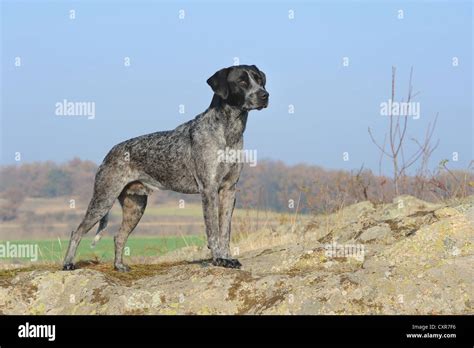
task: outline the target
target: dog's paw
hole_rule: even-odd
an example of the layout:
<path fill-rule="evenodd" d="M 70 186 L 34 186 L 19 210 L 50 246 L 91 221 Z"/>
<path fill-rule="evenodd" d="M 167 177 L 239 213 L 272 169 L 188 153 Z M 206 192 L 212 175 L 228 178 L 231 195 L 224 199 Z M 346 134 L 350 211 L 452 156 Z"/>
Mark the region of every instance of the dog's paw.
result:
<path fill-rule="evenodd" d="M 238 269 L 242 266 L 238 259 L 229 259 L 217 258 L 212 261 L 212 263 L 215 267 L 216 266 L 228 268 L 234 268 Z"/>
<path fill-rule="evenodd" d="M 75 265 L 72 263 L 67 263 L 63 265 L 63 269 L 64 271 L 68 271 L 75 270 Z"/>
<path fill-rule="evenodd" d="M 132 269 L 130 267 L 124 264 L 116 264 L 114 267 L 115 270 L 119 272 L 128 272 Z"/>

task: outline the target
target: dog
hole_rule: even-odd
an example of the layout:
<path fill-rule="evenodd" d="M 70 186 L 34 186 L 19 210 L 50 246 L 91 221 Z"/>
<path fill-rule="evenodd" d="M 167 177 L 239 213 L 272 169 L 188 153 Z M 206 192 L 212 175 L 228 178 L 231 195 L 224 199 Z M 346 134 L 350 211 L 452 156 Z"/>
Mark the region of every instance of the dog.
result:
<path fill-rule="evenodd" d="M 63 270 L 73 270 L 75 253 L 83 235 L 99 222 L 95 242 L 100 238 L 101 233 L 107 226 L 108 214 L 117 198 L 122 206 L 123 217 L 121 227 L 114 238 L 115 250 L 114 269 L 121 272 L 128 272 L 131 268 L 123 263 L 123 250 L 128 237 L 140 221 L 147 204 L 147 196 L 154 190 L 171 190 L 186 194 L 201 194 L 208 247 L 212 252 L 212 265 L 230 268 L 240 268 L 242 263 L 231 257 L 230 249 L 231 221 L 236 199 L 236 187 L 242 168 L 242 163 L 228 163 L 218 159 L 218 151 L 243 149 L 243 134 L 245 130 L 249 111 L 267 108 L 269 101 L 269 94 L 266 89 L 266 75 L 255 66 L 239 65 L 219 70 L 206 81 L 214 93 L 210 106 L 204 112 L 173 130 L 157 132 L 130 139 L 114 146 L 106 156 L 96 174 L 93 195 L 83 219 L 77 229 L 72 232 L 63 266 Z"/>

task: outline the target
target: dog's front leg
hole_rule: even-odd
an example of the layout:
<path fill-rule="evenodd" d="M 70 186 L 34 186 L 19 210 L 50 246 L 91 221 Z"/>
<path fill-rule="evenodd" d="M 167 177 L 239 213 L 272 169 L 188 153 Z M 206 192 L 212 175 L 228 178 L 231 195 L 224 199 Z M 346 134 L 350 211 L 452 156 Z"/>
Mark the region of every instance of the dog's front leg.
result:
<path fill-rule="evenodd" d="M 231 259 L 230 247 L 231 229 L 231 221 L 236 199 L 236 195 L 235 184 L 230 187 L 226 186 L 222 187 L 219 193 L 219 234 L 218 245 L 219 249 L 226 259 L 227 267 L 240 268 L 241 266 L 240 262 L 236 259 Z"/>
<path fill-rule="evenodd" d="M 201 191 L 204 218 L 208 243 L 208 247 L 211 249 L 212 253 L 213 260 L 222 256 L 218 254 L 218 235 L 219 231 L 218 218 L 218 192 L 217 188 L 210 187 L 212 188 L 203 188 Z"/>
<path fill-rule="evenodd" d="M 208 188 L 203 188 L 201 192 L 203 207 L 204 218 L 206 227 L 206 232 L 208 240 L 208 245 L 211 250 L 213 261 L 212 260 L 213 265 L 231 268 L 236 268 L 240 267 L 240 263 L 236 260 L 230 258 L 228 246 L 227 248 L 222 248 L 219 241 L 220 240 L 219 229 L 219 195 L 217 187 L 210 187 Z"/>

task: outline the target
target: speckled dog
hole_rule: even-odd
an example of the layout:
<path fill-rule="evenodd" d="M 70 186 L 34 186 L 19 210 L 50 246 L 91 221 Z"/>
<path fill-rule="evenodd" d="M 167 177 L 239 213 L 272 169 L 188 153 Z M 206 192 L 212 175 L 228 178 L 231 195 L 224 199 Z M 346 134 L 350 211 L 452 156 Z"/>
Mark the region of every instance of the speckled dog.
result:
<path fill-rule="evenodd" d="M 123 220 L 119 231 L 115 238 L 115 269 L 119 271 L 129 271 L 129 267 L 123 263 L 122 256 L 127 238 L 137 225 L 145 210 L 147 202 L 147 195 L 154 189 L 171 190 L 188 194 L 201 194 L 208 245 L 212 253 L 213 265 L 239 269 L 241 265 L 237 259 L 232 259 L 229 248 L 232 216 L 235 203 L 236 186 L 242 169 L 242 163 L 227 163 L 218 159 L 218 152 L 229 150 L 241 150 L 243 146 L 243 133 L 245 129 L 249 111 L 256 109 L 260 110 L 268 106 L 269 95 L 265 88 L 266 76 L 255 66 L 240 65 L 222 69 L 207 80 L 215 94 L 208 109 L 200 115 L 170 131 L 156 132 L 131 139 L 114 146 L 98 169 L 96 176 L 93 195 L 84 218 L 76 230 L 72 232 L 70 242 L 64 262 L 63 270 L 74 270 L 73 258 L 83 235 L 99 222 L 96 239 L 107 225 L 108 213 L 117 198 L 122 206 Z"/>

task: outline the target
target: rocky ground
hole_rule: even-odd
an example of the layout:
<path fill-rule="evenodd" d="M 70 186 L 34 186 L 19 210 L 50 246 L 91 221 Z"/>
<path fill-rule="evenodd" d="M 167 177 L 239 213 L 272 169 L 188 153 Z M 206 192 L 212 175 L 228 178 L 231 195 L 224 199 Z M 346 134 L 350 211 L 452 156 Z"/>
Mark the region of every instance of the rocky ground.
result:
<path fill-rule="evenodd" d="M 408 196 L 400 196 L 391 204 L 376 206 L 369 202 L 362 202 L 345 208 L 332 215 L 319 215 L 311 221 L 294 225 L 282 225 L 276 229 L 263 229 L 234 244 L 232 249 L 244 266 L 240 271 L 209 266 L 207 249 L 185 248 L 156 259 L 140 263 L 136 259 L 131 273 L 114 273 L 111 264 L 88 262 L 79 263 L 80 269 L 70 272 L 59 271 L 59 265 L 37 265 L 33 267 L 13 268 L 6 264 L 0 272 L 0 312 L 4 314 L 473 314 L 474 195 L 460 201 L 438 204 L 427 203 Z"/>

